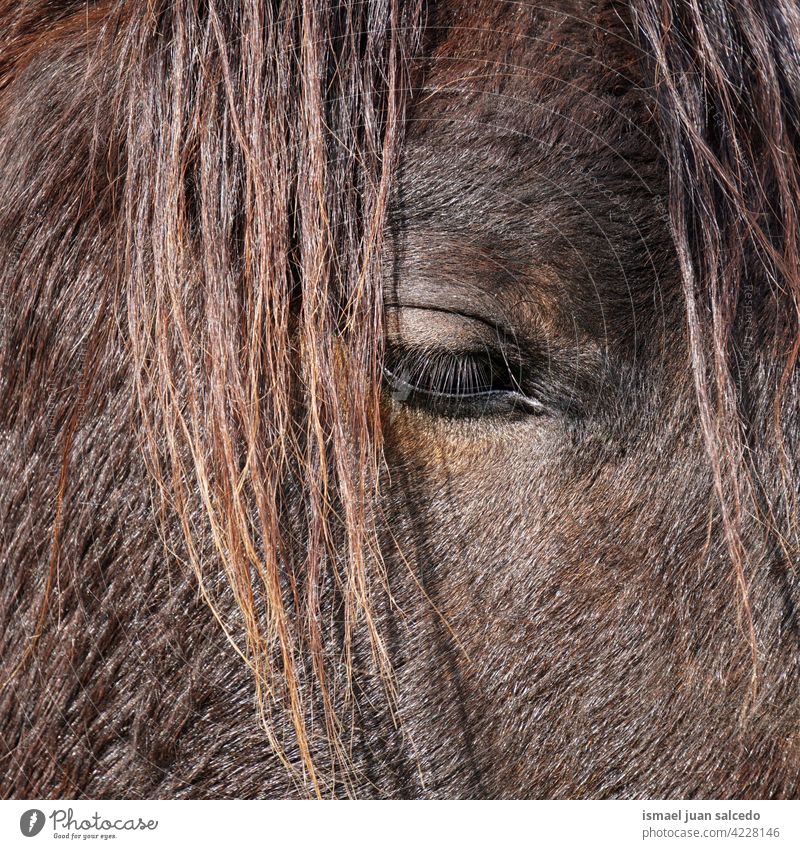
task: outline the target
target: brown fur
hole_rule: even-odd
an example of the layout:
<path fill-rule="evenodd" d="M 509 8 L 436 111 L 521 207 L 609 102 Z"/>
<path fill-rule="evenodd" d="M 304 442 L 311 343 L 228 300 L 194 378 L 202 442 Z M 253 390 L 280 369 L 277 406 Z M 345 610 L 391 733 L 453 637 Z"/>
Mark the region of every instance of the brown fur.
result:
<path fill-rule="evenodd" d="M 660 2 L 458 3 L 199 3 L 0 3 L 0 193 L 1 613 L 0 773 L 4 796 L 225 797 L 302 795 L 552 797 L 796 796 L 799 767 L 797 519 L 797 140 L 800 100 L 784 6 Z M 517 352 L 540 413 L 445 414 L 379 384 L 384 349 L 493 344 Z"/>

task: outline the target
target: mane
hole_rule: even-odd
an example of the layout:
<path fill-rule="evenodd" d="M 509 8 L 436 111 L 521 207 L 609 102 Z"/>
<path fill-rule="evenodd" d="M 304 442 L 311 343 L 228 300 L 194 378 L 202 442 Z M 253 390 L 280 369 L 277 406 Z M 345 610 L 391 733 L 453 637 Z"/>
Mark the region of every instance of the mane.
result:
<path fill-rule="evenodd" d="M 88 182 L 76 202 L 94 224 L 103 215 L 114 223 L 115 245 L 107 254 L 89 238 L 92 254 L 79 258 L 92 272 L 74 285 L 102 287 L 82 344 L 81 386 L 63 425 L 61 467 L 47 579 L 36 631 L 42 628 L 51 591 L 59 582 L 60 542 L 76 430 L 93 405 L 100 404 L 116 346 L 127 350 L 131 367 L 123 374 L 138 402 L 142 447 L 160 497 L 162 525 L 178 522 L 185 538 L 172 554 L 189 560 L 207 602 L 253 674 L 267 734 L 281 757 L 287 743 L 276 737 L 273 712 L 289 715 L 306 775 L 301 779 L 320 794 L 305 712 L 310 701 L 321 704 L 329 762 L 346 760 L 330 682 L 336 684 L 340 712 L 352 694 L 350 647 L 355 629 L 366 630 L 377 667 L 389 672 L 384 649 L 372 619 L 365 561 L 377 478 L 382 307 L 379 266 L 390 175 L 397 156 L 409 55 L 419 12 L 410 4 L 371 2 L 202 3 L 169 1 L 146 4 L 71 4 L 4 4 L 3 86 L 8 86 L 63 38 L 91 43 L 90 75 L 105 99 L 94 113 L 64 117 L 93 140 Z M 69 273 L 70 250 L 59 229 L 60 199 L 46 195 L 51 186 L 67 186 L 76 167 L 45 157 L 35 162 L 49 182 L 26 187 L 47 227 L 19 229 L 48 255 L 55 276 Z M 37 380 L 10 352 L 38 348 L 33 320 L 5 327 L 2 369 L 6 393 Z M 4 264 L 5 298 L 24 287 L 32 272 L 26 254 Z M 335 588 L 337 617 L 324 618 L 319 604 L 323 584 Z M 218 608 L 218 592 L 232 592 L 239 613 L 227 622 Z M 338 617 L 344 620 L 343 656 L 327 650 Z M 286 490 L 298 492 L 303 510 L 289 516 Z M 2 408 L 30 415 L 16 400 Z M 220 591 L 220 568 L 228 581 Z"/>
<path fill-rule="evenodd" d="M 383 578 L 376 538 L 378 482 L 381 467 L 382 237 L 424 19 L 424 4 L 391 0 L 285 0 L 281 3 L 151 0 L 147 3 L 1 2 L 0 107 L 3 111 L 2 233 L 0 281 L 4 302 L 24 305 L 13 313 L 5 307 L 0 328 L 0 424 L 9 430 L 41 417 L 56 373 L 63 374 L 49 425 L 58 443 L 59 482 L 53 505 L 39 505 L 52 520 L 45 570 L 30 650 L 34 652 L 64 565 L 60 553 L 79 433 L 105 401 L 108 386 L 124 386 L 136 405 L 137 427 L 170 553 L 191 565 L 207 604 L 252 672 L 267 736 L 289 770 L 296 768 L 287 750 L 298 750 L 303 784 L 322 796 L 348 768 L 348 714 L 353 710 L 354 642 L 363 639 L 391 697 L 392 673 L 372 599 Z M 756 569 L 792 569 L 797 561 L 797 361 L 799 348 L 798 125 L 800 118 L 800 14 L 791 2 L 629 0 L 630 16 L 653 93 L 670 180 L 670 219 L 682 273 L 697 397 L 746 634 L 753 648 L 754 695 L 761 661 L 749 587 Z M 42 112 L 59 144 L 44 152 L 25 150 L 13 135 L 9 89 L 29 84 L 32 98 L 46 98 L 36 65 L 57 54 L 64 93 L 87 72 L 98 101 L 72 100 L 66 115 Z M 290 718 L 291 738 L 280 734 L 278 716 Z"/>
<path fill-rule="evenodd" d="M 274 735 L 273 711 L 289 714 L 308 783 L 318 795 L 324 787 L 315 768 L 307 719 L 309 703 L 320 702 L 331 770 L 348 761 L 339 718 L 352 699 L 352 632 L 365 629 L 376 666 L 388 675 L 388 660 L 373 618 L 365 560 L 374 524 L 370 511 L 378 478 L 380 351 L 382 342 L 381 237 L 402 122 L 407 56 L 416 20 L 410 5 L 397 2 L 326 3 L 316 0 L 278 5 L 159 3 L 151 16 L 135 22 L 125 40 L 129 76 L 126 95 L 125 297 L 135 378 L 153 477 L 162 491 L 165 513 L 179 516 L 189 557 L 209 605 L 217 606 L 208 579 L 223 569 L 240 614 L 238 622 L 220 622 L 254 672 L 259 705 L 273 746 L 280 755 L 286 744 Z M 205 557 L 195 544 L 197 521 L 210 531 L 216 556 Z M 328 618 L 319 603 L 323 586 L 331 587 L 337 599 L 335 617 Z M 298 492 L 303 512 L 290 516 L 285 491 Z M 342 640 L 332 640 L 339 617 L 345 622 Z"/>
<path fill-rule="evenodd" d="M 670 219 L 682 275 L 692 365 L 703 432 L 713 471 L 717 500 L 741 602 L 741 616 L 753 653 L 753 694 L 758 686 L 759 657 L 749 589 L 756 572 L 768 563 L 777 570 L 794 570 L 798 555 L 797 503 L 798 483 L 796 363 L 800 349 L 800 255 L 798 245 L 800 86 L 797 34 L 800 14 L 792 3 L 734 2 L 730 3 L 633 0 L 631 8 L 656 93 L 656 116 L 660 125 L 670 178 Z"/>

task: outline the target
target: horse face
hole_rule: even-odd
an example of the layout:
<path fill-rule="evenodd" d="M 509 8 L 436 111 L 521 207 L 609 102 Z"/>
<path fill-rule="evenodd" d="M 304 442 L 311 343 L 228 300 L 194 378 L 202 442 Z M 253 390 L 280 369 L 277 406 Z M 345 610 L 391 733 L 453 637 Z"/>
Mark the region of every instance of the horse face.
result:
<path fill-rule="evenodd" d="M 11 15 L 0 63 L 0 188 L 7 203 L 0 205 L 0 445 L 2 530 L 0 768 L 5 794 L 28 798 L 336 795 L 649 798 L 798 796 L 798 705 L 797 369 L 797 48 L 788 10 L 757 18 L 747 4 L 628 0 L 635 26 L 615 0 L 525 3 L 472 0 L 432 2 L 418 54 L 416 4 L 391 3 L 55 4 L 40 0 Z M 416 76 L 409 112 L 392 82 L 410 65 Z M 381 440 L 376 440 L 376 374 L 384 340 Z M 378 441 L 382 443 L 380 498 L 372 511 Z M 714 54 L 706 26 L 734 49 Z"/>

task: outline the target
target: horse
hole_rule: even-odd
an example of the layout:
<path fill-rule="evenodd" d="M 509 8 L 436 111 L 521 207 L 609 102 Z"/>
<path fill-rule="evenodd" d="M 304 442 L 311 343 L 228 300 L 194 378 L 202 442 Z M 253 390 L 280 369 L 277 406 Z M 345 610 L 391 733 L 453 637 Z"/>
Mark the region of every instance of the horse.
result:
<path fill-rule="evenodd" d="M 800 701 L 798 473 L 800 18 L 790 0 L 488 0 L 3 0 L 0 4 L 0 529 L 0 787 L 5 798 L 794 798 L 800 789 Z"/>

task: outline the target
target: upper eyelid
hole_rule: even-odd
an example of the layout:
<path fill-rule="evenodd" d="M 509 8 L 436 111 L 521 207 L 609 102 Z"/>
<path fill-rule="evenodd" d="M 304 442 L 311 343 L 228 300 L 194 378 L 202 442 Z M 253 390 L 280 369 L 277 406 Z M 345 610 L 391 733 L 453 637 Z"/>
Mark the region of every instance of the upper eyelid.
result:
<path fill-rule="evenodd" d="M 405 302 L 386 301 L 384 305 L 387 315 L 400 317 L 404 311 L 421 312 L 432 312 L 478 324 L 492 331 L 492 337 L 499 345 L 517 345 L 516 333 L 509 328 L 487 317 L 461 309 L 451 308 L 429 304 Z M 386 324 L 391 325 L 391 318 Z"/>

